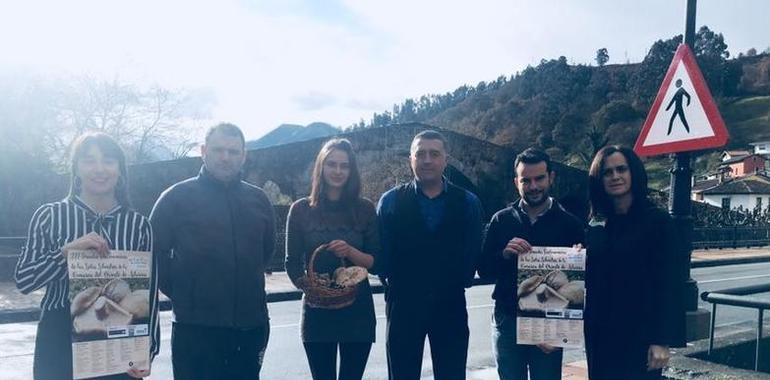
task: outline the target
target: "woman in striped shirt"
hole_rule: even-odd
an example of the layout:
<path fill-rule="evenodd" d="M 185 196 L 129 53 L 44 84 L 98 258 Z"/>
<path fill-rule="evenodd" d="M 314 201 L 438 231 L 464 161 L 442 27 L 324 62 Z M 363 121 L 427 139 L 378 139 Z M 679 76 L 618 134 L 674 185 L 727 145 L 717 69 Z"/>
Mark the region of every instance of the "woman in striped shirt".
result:
<path fill-rule="evenodd" d="M 103 256 L 109 256 L 111 250 L 152 251 L 152 230 L 148 219 L 131 209 L 128 197 L 128 185 L 125 157 L 119 145 L 108 135 L 101 133 L 90 133 L 80 137 L 73 143 L 70 165 L 71 182 L 69 195 L 64 200 L 43 205 L 35 212 L 30 223 L 27 241 L 16 267 L 15 276 L 17 287 L 26 294 L 46 286 L 46 293 L 41 304 L 41 316 L 37 330 L 33 371 L 35 380 L 62 379 L 72 379 L 72 318 L 70 314 L 69 285 L 67 265 L 67 255 L 74 250 L 95 250 Z M 150 284 L 150 325 L 151 359 L 158 353 L 159 345 L 157 286 L 157 277 L 154 264 Z M 127 373 L 108 377 L 109 379 L 138 378 L 149 375 L 149 370 L 138 370 L 132 367 Z"/>

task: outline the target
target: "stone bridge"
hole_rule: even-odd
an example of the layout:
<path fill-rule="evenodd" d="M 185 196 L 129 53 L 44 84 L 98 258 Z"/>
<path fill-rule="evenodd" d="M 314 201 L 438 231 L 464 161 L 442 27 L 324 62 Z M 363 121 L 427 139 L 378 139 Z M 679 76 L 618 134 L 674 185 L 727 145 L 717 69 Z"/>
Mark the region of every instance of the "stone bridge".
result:
<path fill-rule="evenodd" d="M 417 123 L 408 123 L 348 132 L 339 136 L 350 139 L 356 151 L 361 174 L 363 195 L 375 203 L 383 192 L 397 184 L 410 180 L 412 176 L 409 164 L 409 146 L 414 135 L 425 129 L 437 129 L 447 137 L 450 152 L 449 167 L 446 174 L 451 181 L 477 194 L 482 202 L 486 218 L 518 197 L 513 184 L 512 162 L 516 154 L 513 150 L 455 132 Z M 263 188 L 276 206 L 279 227 L 278 248 L 282 252 L 284 222 L 289 203 L 309 194 L 311 171 L 316 154 L 328 137 L 275 146 L 249 151 L 244 169 L 244 179 Z M 137 210 L 148 216 L 155 201 L 162 191 L 176 182 L 196 175 L 201 165 L 199 156 L 175 160 L 136 165 L 129 168 L 131 198 Z M 24 236 L 29 218 L 40 204 L 60 199 L 66 194 L 67 177 L 48 178 L 24 195 L 23 202 L 13 205 L 13 213 L 0 204 L 0 217 L 13 219 L 9 231 L 0 231 L 0 236 Z M 556 163 L 557 181 L 554 194 L 570 209 L 578 215 L 586 215 L 587 179 L 586 172 Z M 276 266 L 281 258 L 276 258 Z"/>
<path fill-rule="evenodd" d="M 436 129 L 445 134 L 450 150 L 450 157 L 447 177 L 455 183 L 477 194 L 482 201 L 487 216 L 517 197 L 512 183 L 513 177 L 512 163 L 516 153 L 510 149 L 454 132 L 416 123 L 409 123 L 349 132 L 339 135 L 350 140 L 356 151 L 361 178 L 363 195 L 376 203 L 383 192 L 397 184 L 410 180 L 412 176 L 409 164 L 409 146 L 414 135 L 425 129 Z M 287 205 L 309 193 L 311 172 L 315 156 L 328 137 L 275 146 L 249 151 L 244 170 L 244 180 L 264 188 L 275 205 Z M 196 175 L 201 165 L 200 158 L 188 158 L 179 160 L 138 165 L 131 168 L 131 194 L 136 208 L 143 213 L 149 213 L 155 200 L 163 190 L 177 181 Z M 584 171 L 557 164 L 558 175 L 556 190 L 556 196 L 567 198 L 569 205 L 581 214 L 584 207 L 587 182 Z"/>

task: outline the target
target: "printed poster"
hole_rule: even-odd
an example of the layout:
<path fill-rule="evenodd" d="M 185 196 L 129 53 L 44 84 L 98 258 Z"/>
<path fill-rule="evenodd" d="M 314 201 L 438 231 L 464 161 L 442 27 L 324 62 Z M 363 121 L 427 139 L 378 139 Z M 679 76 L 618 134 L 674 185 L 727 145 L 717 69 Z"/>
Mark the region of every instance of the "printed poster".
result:
<path fill-rule="evenodd" d="M 148 369 L 150 362 L 150 278 L 152 271 L 152 252 L 126 251 L 111 251 L 108 256 L 102 257 L 95 251 L 88 251 L 71 251 L 68 256 L 69 288 L 72 322 L 73 379 L 82 379 L 113 374 L 124 373 L 130 368 Z"/>
<path fill-rule="evenodd" d="M 517 302 L 517 343 L 534 345 L 544 343 L 557 347 L 579 348 L 584 345 L 583 326 L 583 317 L 585 294 L 585 249 L 578 250 L 570 247 L 533 247 L 532 251 L 518 256 Z"/>

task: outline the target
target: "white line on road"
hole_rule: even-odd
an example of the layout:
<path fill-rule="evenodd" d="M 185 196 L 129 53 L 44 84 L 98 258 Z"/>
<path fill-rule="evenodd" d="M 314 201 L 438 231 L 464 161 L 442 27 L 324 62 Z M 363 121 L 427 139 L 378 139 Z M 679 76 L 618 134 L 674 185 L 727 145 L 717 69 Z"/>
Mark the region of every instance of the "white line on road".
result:
<path fill-rule="evenodd" d="M 702 284 L 720 282 L 735 281 L 739 280 L 754 279 L 759 278 L 770 277 L 770 274 L 766 274 L 764 275 L 760 275 L 746 276 L 730 278 L 722 279 L 707 280 L 703 281 L 698 281 L 698 284 Z"/>

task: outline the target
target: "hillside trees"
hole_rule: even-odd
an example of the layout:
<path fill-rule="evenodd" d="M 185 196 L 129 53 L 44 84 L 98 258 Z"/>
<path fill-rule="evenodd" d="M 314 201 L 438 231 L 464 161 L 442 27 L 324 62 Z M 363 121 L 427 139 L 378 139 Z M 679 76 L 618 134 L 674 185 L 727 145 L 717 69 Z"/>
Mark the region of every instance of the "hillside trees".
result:
<path fill-rule="evenodd" d="M 609 56 L 608 51 L 606 48 L 601 48 L 597 50 L 595 60 L 600 67 L 605 65 L 609 60 Z"/>
<path fill-rule="evenodd" d="M 605 144 L 632 145 L 683 36 L 678 35 L 653 42 L 641 63 L 613 65 L 606 64 L 603 48 L 597 51 L 600 66 L 569 64 L 567 58 L 545 59 L 508 77 L 502 76 L 493 81 L 461 86 L 451 92 L 406 100 L 389 112 L 375 114 L 367 126 L 385 126 L 392 122 L 424 122 L 460 132 L 519 150 L 534 145 L 549 149 L 560 159 L 585 167 L 593 154 Z M 758 60 L 752 65 L 746 66 L 745 61 L 730 59 L 724 36 L 704 26 L 698 30 L 693 50 L 713 95 L 721 102 L 730 101 L 731 97 L 747 95 L 770 95 L 770 85 L 762 79 L 770 65 Z"/>

